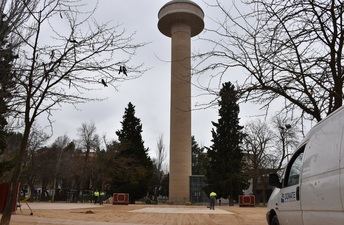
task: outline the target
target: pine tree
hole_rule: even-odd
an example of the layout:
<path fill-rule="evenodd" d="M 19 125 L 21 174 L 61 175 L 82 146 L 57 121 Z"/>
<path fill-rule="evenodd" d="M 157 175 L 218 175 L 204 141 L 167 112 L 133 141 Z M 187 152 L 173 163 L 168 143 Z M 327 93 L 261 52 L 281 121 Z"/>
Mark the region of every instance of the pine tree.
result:
<path fill-rule="evenodd" d="M 132 156 L 136 157 L 136 158 L 145 160 L 147 157 L 147 152 L 148 150 L 144 148 L 144 143 L 141 136 L 142 130 L 142 126 L 140 120 L 135 115 L 135 108 L 131 102 L 129 102 L 128 106 L 125 110 L 122 123 L 122 129 L 116 132 L 118 139 L 121 144 L 122 150 L 121 148 L 121 153 L 125 155 Z"/>
<path fill-rule="evenodd" d="M 196 141 L 194 136 L 192 136 L 192 141 L 191 139 L 192 147 L 192 175 L 205 175 L 206 171 L 206 155 L 203 150 L 204 150 L 204 148 L 199 146 L 197 142 Z"/>
<path fill-rule="evenodd" d="M 7 125 L 6 116 L 8 112 L 8 108 L 7 103 L 11 97 L 11 89 L 14 85 L 14 80 L 13 82 L 14 74 L 12 68 L 12 64 L 17 56 L 13 52 L 12 46 L 8 41 L 8 35 L 7 37 L 8 29 L 8 21 L 4 18 L 6 18 L 4 14 L 0 17 L 0 162 L 0 178 L 4 171 L 9 170 L 12 166 L 11 162 L 1 158 L 4 156 L 1 156 L 4 152 L 6 148 L 6 139 L 7 133 L 5 129 L 6 125 Z"/>
<path fill-rule="evenodd" d="M 242 131 L 243 127 L 239 125 L 239 120 L 238 113 L 239 115 L 238 94 L 233 84 L 227 81 L 223 86 L 220 92 L 220 100 L 218 101 L 219 107 L 219 117 L 218 122 L 212 122 L 214 127 L 212 130 L 212 145 L 208 150 L 207 156 L 208 158 L 207 174 L 206 175 L 208 184 L 207 191 L 215 191 L 218 195 L 218 197 L 226 197 L 230 195 L 232 198 L 237 199 L 237 196 L 242 193 L 242 190 L 246 187 L 247 181 L 242 171 L 243 163 L 243 155 L 241 145 L 244 135 Z"/>
<path fill-rule="evenodd" d="M 142 125 L 140 120 L 135 115 L 135 108 L 132 103 L 129 103 L 124 114 L 122 123 L 122 129 L 116 132 L 119 141 L 118 168 L 115 175 L 116 179 L 114 179 L 113 186 L 115 190 L 129 193 L 131 202 L 140 198 L 146 195 L 153 173 L 153 165 L 148 153 L 148 149 L 144 147 L 144 143 L 142 139 Z"/>

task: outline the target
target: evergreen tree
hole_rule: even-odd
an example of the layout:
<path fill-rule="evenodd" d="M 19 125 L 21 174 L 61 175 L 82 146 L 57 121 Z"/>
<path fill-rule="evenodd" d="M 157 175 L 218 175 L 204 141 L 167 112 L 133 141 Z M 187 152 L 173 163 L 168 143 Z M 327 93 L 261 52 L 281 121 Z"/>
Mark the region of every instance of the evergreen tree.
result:
<path fill-rule="evenodd" d="M 165 173 L 162 180 L 160 193 L 163 197 L 164 196 L 168 197 L 169 195 L 169 173 L 166 174 Z"/>
<path fill-rule="evenodd" d="M 142 126 L 140 120 L 135 115 L 135 108 L 131 102 L 129 102 L 128 106 L 125 110 L 122 123 L 122 129 L 116 132 L 117 136 L 122 148 L 121 151 L 122 154 L 130 156 L 135 156 L 135 157 L 143 160 L 147 160 L 147 151 L 149 150 L 144 148 L 144 143 L 141 136 L 142 130 Z"/>
<path fill-rule="evenodd" d="M 191 139 L 192 145 L 192 175 L 205 175 L 206 173 L 206 154 L 203 147 L 199 147 L 198 143 L 196 141 L 194 136 L 192 136 L 192 141 Z"/>
<path fill-rule="evenodd" d="M 143 197 L 146 195 L 153 173 L 153 165 L 148 153 L 148 149 L 144 147 L 144 143 L 142 139 L 142 125 L 139 119 L 135 115 L 135 108 L 132 103 L 129 103 L 124 114 L 122 123 L 122 129 L 116 132 L 119 142 L 119 152 L 117 157 L 118 167 L 114 175 L 117 178 L 113 180 L 113 189 L 117 191 L 125 192 L 129 193 L 131 202 Z"/>
<path fill-rule="evenodd" d="M 3 13 L 0 19 L 0 178 L 4 172 L 8 170 L 12 167 L 11 161 L 4 159 L 3 154 L 6 148 L 6 138 L 7 134 L 5 128 L 7 124 L 6 117 L 7 112 L 8 114 L 8 108 L 7 103 L 11 97 L 11 89 L 14 85 L 14 80 L 13 82 L 14 74 L 12 68 L 12 64 L 14 60 L 17 56 L 13 52 L 12 46 L 8 41 L 8 20 L 7 22 L 6 17 Z"/>
<path fill-rule="evenodd" d="M 218 101 L 219 107 L 219 117 L 218 122 L 212 122 L 214 127 L 212 130 L 212 145 L 209 149 L 207 154 L 208 160 L 207 173 L 206 175 L 208 184 L 207 191 L 215 191 L 218 195 L 218 197 L 226 197 L 229 195 L 236 200 L 239 194 L 241 194 L 243 189 L 246 188 L 247 180 L 242 172 L 243 162 L 243 155 L 241 145 L 244 135 L 242 131 L 243 127 L 239 125 L 239 106 L 237 102 L 239 97 L 234 85 L 227 81 L 223 86 L 220 92 L 220 100 Z"/>

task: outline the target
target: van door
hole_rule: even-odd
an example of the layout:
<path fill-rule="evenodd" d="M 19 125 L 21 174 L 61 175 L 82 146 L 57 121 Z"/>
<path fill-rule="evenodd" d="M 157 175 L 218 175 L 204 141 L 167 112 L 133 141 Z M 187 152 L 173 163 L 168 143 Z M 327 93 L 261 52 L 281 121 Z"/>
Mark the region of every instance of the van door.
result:
<path fill-rule="evenodd" d="M 316 131 L 309 140 L 305 150 L 302 174 L 301 178 L 302 182 L 300 194 L 301 200 L 301 206 L 303 213 L 303 221 L 304 225 L 344 225 L 344 214 L 342 210 L 342 204 L 340 186 L 340 151 L 341 147 L 342 131 L 344 124 L 344 112 L 326 119 L 322 124 L 319 124 Z"/>
<path fill-rule="evenodd" d="M 342 135 L 341 149 L 340 158 L 340 162 L 341 162 L 340 167 L 341 171 L 340 169 L 340 178 L 341 184 L 340 182 L 341 192 L 342 207 L 343 213 L 344 211 L 344 130 L 343 128 Z M 344 219 L 344 216 L 343 217 Z"/>
<path fill-rule="evenodd" d="M 303 154 L 304 150 L 304 145 L 294 154 L 289 163 L 286 169 L 285 173 L 284 178 L 280 192 L 280 198 L 278 202 L 278 217 L 280 224 L 287 225 L 303 225 L 302 218 L 302 213 L 301 209 L 299 192 L 300 190 L 300 179 L 301 175 Z"/>

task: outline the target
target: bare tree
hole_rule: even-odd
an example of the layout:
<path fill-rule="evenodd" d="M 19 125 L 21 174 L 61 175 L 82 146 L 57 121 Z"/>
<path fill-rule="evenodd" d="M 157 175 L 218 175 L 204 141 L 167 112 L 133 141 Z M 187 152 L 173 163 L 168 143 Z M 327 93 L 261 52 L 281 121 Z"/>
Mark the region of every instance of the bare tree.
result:
<path fill-rule="evenodd" d="M 55 196 L 57 181 L 57 176 L 59 172 L 61 164 L 62 155 L 65 147 L 70 143 L 70 140 L 68 136 L 64 135 L 57 138 L 53 144 L 58 150 L 59 151 L 58 154 L 56 163 L 54 176 L 53 179 L 53 185 L 52 202 L 56 201 L 55 200 Z"/>
<path fill-rule="evenodd" d="M 98 148 L 99 150 L 100 141 L 99 137 L 96 133 L 96 128 L 95 123 L 92 122 L 88 123 L 82 123 L 81 127 L 78 129 L 80 146 L 85 155 L 84 160 L 83 174 L 84 174 L 83 180 L 81 186 L 82 189 L 89 189 L 91 184 L 93 168 L 90 165 L 90 154 L 93 150 L 94 153 Z"/>
<path fill-rule="evenodd" d="M 0 0 L 0 14 L 1 18 L 5 18 L 8 23 L 8 28 L 5 32 L 5 35 L 9 35 L 11 38 L 11 45 L 14 49 L 24 41 L 16 34 L 20 33 L 20 36 L 25 36 L 29 37 L 31 32 L 26 33 L 25 29 L 19 29 L 31 16 L 30 12 L 33 12 L 36 8 L 40 0 Z"/>
<path fill-rule="evenodd" d="M 166 158 L 166 151 L 165 146 L 163 142 L 163 135 L 160 135 L 158 140 L 157 143 L 157 152 L 156 154 L 157 158 L 156 162 L 158 171 L 163 171 L 163 164 Z"/>
<path fill-rule="evenodd" d="M 10 185 L 10 193 L 14 193 L 15 189 L 22 171 L 22 165 L 26 156 L 29 136 L 33 124 L 37 117 L 46 114 L 49 121 L 54 109 L 58 108 L 63 104 L 76 104 L 98 99 L 85 95 L 91 90 L 109 85 L 114 86 L 118 82 L 138 77 L 143 71 L 140 66 L 129 65 L 131 57 L 135 54 L 135 50 L 144 44 L 133 44 L 133 35 L 126 32 L 123 28 L 109 24 L 98 24 L 93 17 L 94 10 L 87 10 L 87 4 L 81 0 L 42 0 L 33 8 L 24 3 L 25 13 L 29 18 L 14 30 L 14 35 L 21 39 L 21 46 L 18 50 L 19 58 L 15 64 L 16 84 L 12 99 L 9 105 L 13 113 L 13 117 L 19 121 L 23 128 L 23 136 L 17 158 Z M 9 193 L 6 205 L 0 224 L 8 225 L 11 217 L 11 207 L 14 201 L 13 195 Z M 119 75 L 119 66 L 126 66 L 128 73 Z"/>
<path fill-rule="evenodd" d="M 159 189 L 161 189 L 161 187 L 164 175 L 163 165 L 166 158 L 166 150 L 163 141 L 163 135 L 160 135 L 158 139 L 157 144 L 156 159 L 153 161 L 155 165 L 156 169 L 156 183 L 153 188 L 154 188 L 153 193 L 154 191 L 154 200 L 157 201 L 158 193 Z"/>
<path fill-rule="evenodd" d="M 277 159 L 275 167 L 277 171 L 278 170 L 282 169 L 285 164 L 288 163 L 289 159 L 293 152 L 293 149 L 297 146 L 298 142 L 298 135 L 297 122 L 291 120 L 287 118 L 281 118 L 283 117 L 277 115 L 273 119 L 273 126 L 276 131 L 275 133 L 276 139 L 276 145 L 275 145 L 277 152 L 276 151 Z"/>
<path fill-rule="evenodd" d="M 26 161 L 26 165 L 27 171 L 26 178 L 32 194 L 34 189 L 34 184 L 36 180 L 35 168 L 36 166 L 36 153 L 39 148 L 43 147 L 44 143 L 45 145 L 49 138 L 49 135 L 44 132 L 44 130 L 35 123 L 31 129 L 28 142 L 28 157 Z"/>
<path fill-rule="evenodd" d="M 216 76 L 220 79 L 229 74 L 231 68 L 242 68 L 247 75 L 244 81 L 238 83 L 244 100 L 260 103 L 267 111 L 272 102 L 284 100 L 285 107 L 281 109 L 286 113 L 295 113 L 297 118 L 304 118 L 319 121 L 342 105 L 343 101 L 343 91 L 344 73 L 343 66 L 344 28 L 343 23 L 344 17 L 343 4 L 342 0 L 331 0 L 327 1 L 315 0 L 298 1 L 288 0 L 251 0 L 245 1 L 239 6 L 234 3 L 231 7 L 227 7 L 225 1 L 216 0 L 212 6 L 219 11 L 218 15 L 222 15 L 223 19 L 213 19 L 214 27 L 206 30 L 203 40 L 213 44 L 210 50 L 195 56 L 198 63 L 195 69 L 200 74 L 209 74 L 213 80 Z M 213 87 L 206 87 L 208 91 Z"/>
<path fill-rule="evenodd" d="M 99 147 L 100 142 L 99 137 L 96 133 L 96 127 L 94 123 L 95 122 L 86 123 L 84 122 L 78 130 L 80 146 L 83 150 L 85 153 L 85 159 L 86 163 L 88 161 L 91 150 L 95 150 L 94 151 Z"/>
<path fill-rule="evenodd" d="M 274 135 L 273 131 L 269 128 L 267 124 L 259 120 L 252 122 L 248 123 L 245 127 L 245 135 L 243 143 L 244 146 L 245 158 L 247 162 L 247 170 L 249 175 L 252 179 L 252 189 L 254 194 L 256 194 L 257 184 L 258 178 L 262 178 L 264 175 L 269 173 L 269 169 L 272 169 L 273 165 L 272 163 L 275 157 L 273 153 L 274 141 Z M 266 203 L 265 194 L 266 188 L 263 180 L 263 203 Z"/>
<path fill-rule="evenodd" d="M 29 142 L 28 147 L 29 151 L 34 151 L 41 147 L 47 142 L 50 137 L 47 133 L 44 132 L 44 129 L 35 123 L 32 127 L 29 137 Z"/>

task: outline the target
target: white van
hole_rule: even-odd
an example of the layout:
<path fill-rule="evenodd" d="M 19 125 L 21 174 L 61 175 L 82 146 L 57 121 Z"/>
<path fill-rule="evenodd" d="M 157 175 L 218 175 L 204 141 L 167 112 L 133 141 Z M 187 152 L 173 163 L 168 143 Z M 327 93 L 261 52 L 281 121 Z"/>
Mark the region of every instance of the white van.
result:
<path fill-rule="evenodd" d="M 269 200 L 268 205 L 267 220 L 269 225 L 344 225 L 344 107 L 341 107 L 325 119 L 317 124 L 308 134 L 299 146 L 295 152 L 287 166 L 281 179 L 278 178 L 277 174 L 270 174 L 269 179 L 270 185 L 276 187 L 273 192 Z"/>

